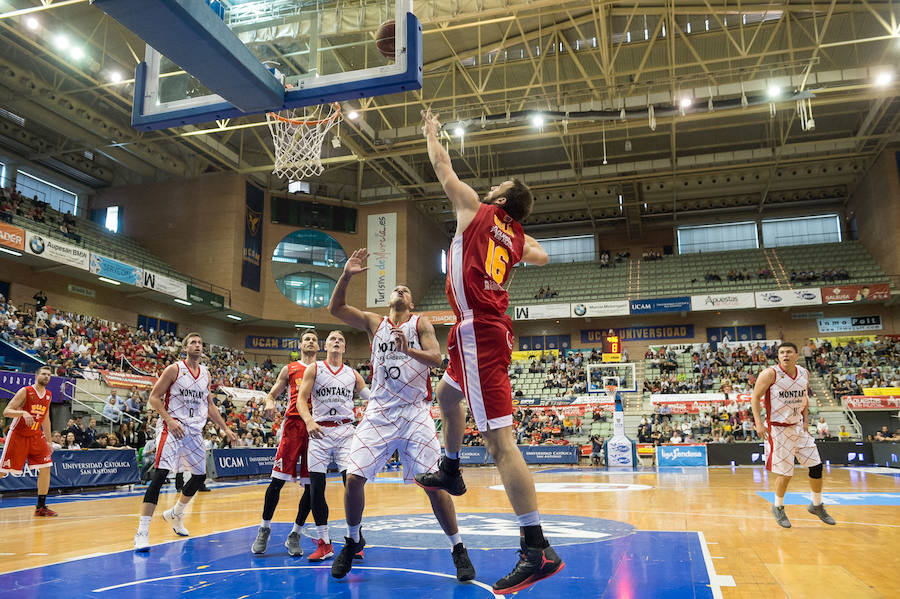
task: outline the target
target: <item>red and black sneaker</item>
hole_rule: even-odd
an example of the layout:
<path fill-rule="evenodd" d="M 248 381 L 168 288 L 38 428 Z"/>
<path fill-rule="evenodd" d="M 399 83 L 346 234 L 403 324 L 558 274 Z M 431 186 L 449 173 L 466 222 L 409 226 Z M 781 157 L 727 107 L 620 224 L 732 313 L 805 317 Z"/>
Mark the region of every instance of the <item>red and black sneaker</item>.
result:
<path fill-rule="evenodd" d="M 414 478 L 416 484 L 426 490 L 446 490 L 450 495 L 457 496 L 462 496 L 466 491 L 466 487 L 462 477 L 457 460 L 455 466 L 450 466 L 448 458 L 442 458 L 437 471 L 427 473 L 417 474 Z"/>
<path fill-rule="evenodd" d="M 35 509 L 34 516 L 37 517 L 54 517 L 58 516 L 58 513 L 45 506 Z"/>
<path fill-rule="evenodd" d="M 494 583 L 493 588 L 495 594 L 505 595 L 524 590 L 540 580 L 550 577 L 564 568 L 565 564 L 548 543 L 542 548 L 527 547 L 523 539 L 521 543 L 520 559 L 510 574 Z"/>

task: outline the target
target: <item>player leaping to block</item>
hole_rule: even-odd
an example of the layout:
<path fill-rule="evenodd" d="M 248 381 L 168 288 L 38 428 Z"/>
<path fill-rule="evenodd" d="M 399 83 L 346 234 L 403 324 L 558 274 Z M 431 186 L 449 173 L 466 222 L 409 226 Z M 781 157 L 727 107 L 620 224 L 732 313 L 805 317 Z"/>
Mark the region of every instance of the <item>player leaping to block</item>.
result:
<path fill-rule="evenodd" d="M 50 517 L 57 516 L 56 512 L 48 508 L 45 504 L 50 485 L 50 468 L 52 464 L 52 456 L 51 429 L 49 415 L 51 399 L 51 393 L 46 387 L 51 377 L 51 368 L 42 365 L 35 373 L 35 384 L 18 390 L 3 411 L 4 416 L 12 420 L 0 460 L 0 478 L 9 474 L 21 475 L 27 461 L 29 468 L 38 469 L 37 492 L 37 503 L 34 515 L 40 517 Z"/>
<path fill-rule="evenodd" d="M 798 353 L 796 345 L 786 341 L 778 347 L 776 365 L 761 372 L 752 392 L 751 405 L 757 433 L 765 443 L 766 469 L 778 476 L 775 482 L 775 500 L 772 510 L 778 524 L 786 529 L 792 527 L 784 508 L 784 497 L 794 471 L 795 456 L 800 465 L 809 468 L 809 481 L 812 494 L 812 502 L 807 508 L 808 512 L 818 517 L 827 524 L 834 525 L 835 521 L 826 511 L 822 502 L 823 474 L 822 462 L 813 438 L 808 432 L 809 416 L 808 396 L 809 372 L 797 364 Z M 761 402 L 764 398 L 766 413 L 765 423 L 761 417 Z"/>
<path fill-rule="evenodd" d="M 439 122 L 430 110 L 423 112 L 425 137 L 430 161 L 456 214 L 457 228 L 448 253 L 446 293 L 457 320 L 448 337 L 449 366 L 437 390 L 445 431 L 445 455 L 437 472 L 416 476 L 416 482 L 426 490 L 445 489 L 455 496 L 466 492 L 459 468 L 459 455 L 466 419 L 460 402 L 464 397 L 498 469 L 506 492 L 521 527 L 520 559 L 512 572 L 492 585 L 496 594 L 509 594 L 522 590 L 560 571 L 565 565 L 543 536 L 533 479 L 516 444 L 512 429 L 512 398 L 508 372 L 513 344 L 512 323 L 506 313 L 508 302 L 507 284 L 513 266 L 521 261 L 537 265 L 545 265 L 550 259 L 537 241 L 523 233 L 522 223 L 532 210 L 533 200 L 530 190 L 518 180 L 508 180 L 493 188 L 482 198 L 455 175 L 449 155 L 438 140 Z"/>

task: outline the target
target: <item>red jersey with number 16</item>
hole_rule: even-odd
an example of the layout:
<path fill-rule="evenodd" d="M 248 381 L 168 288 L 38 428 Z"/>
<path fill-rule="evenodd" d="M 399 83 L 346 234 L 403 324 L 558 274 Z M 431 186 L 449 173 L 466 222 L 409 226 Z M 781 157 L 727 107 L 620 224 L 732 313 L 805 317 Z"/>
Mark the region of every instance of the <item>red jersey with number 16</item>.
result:
<path fill-rule="evenodd" d="M 19 417 L 14 418 L 9 430 L 10 433 L 14 432 L 18 435 L 27 436 L 37 436 L 43 434 L 41 425 L 48 413 L 52 395 L 49 389 L 45 389 L 43 396 L 39 396 L 34 386 L 25 387 L 26 397 L 24 404 L 21 409 L 33 416 L 34 423 L 30 428 L 26 423 L 23 418 Z"/>
<path fill-rule="evenodd" d="M 299 361 L 288 363 L 289 382 L 288 380 L 289 394 L 289 404 L 285 414 L 286 417 L 293 417 L 300 418 L 300 414 L 296 405 L 300 385 L 306 369 L 307 365 Z M 307 401 L 308 408 L 311 408 L 311 403 Z"/>
<path fill-rule="evenodd" d="M 446 296 L 458 320 L 487 318 L 494 319 L 503 317 L 508 307 L 508 293 L 504 286 L 510 277 L 513 266 L 521 260 L 524 249 L 524 232 L 521 224 L 511 218 L 499 205 L 481 204 L 475 217 L 464 231 L 453 238 L 447 260 Z"/>

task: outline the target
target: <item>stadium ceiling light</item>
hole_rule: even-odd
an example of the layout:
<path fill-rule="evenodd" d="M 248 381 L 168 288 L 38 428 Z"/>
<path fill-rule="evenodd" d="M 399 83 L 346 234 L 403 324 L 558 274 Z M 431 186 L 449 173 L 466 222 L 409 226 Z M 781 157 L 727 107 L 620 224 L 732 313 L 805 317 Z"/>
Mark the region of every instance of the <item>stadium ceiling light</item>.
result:
<path fill-rule="evenodd" d="M 893 81 L 894 77 L 893 73 L 889 71 L 882 71 L 875 75 L 875 85 L 879 87 L 886 87 L 890 85 Z"/>
<path fill-rule="evenodd" d="M 174 301 L 176 303 L 187 306 L 193 306 L 192 302 L 187 301 L 179 298 L 175 298 Z"/>
<path fill-rule="evenodd" d="M 536 114 L 532 116 L 532 125 L 539 128 L 544 126 L 544 119 L 543 115 L 539 114 Z"/>
<path fill-rule="evenodd" d="M 60 50 L 65 50 L 69 45 L 69 41 L 68 37 L 63 34 L 57 34 L 54 38 L 53 42 L 55 47 Z"/>
<path fill-rule="evenodd" d="M 242 321 L 242 317 L 232 314 L 226 314 L 226 317 L 230 319 L 238 321 Z"/>
<path fill-rule="evenodd" d="M 838 300 L 826 302 L 829 304 L 839 304 L 854 303 L 854 300 L 850 299 L 846 300 Z"/>
<path fill-rule="evenodd" d="M 768 89 L 768 94 L 769 98 L 774 99 L 779 97 L 781 93 L 781 88 L 776 85 L 771 85 Z"/>
<path fill-rule="evenodd" d="M 21 257 L 23 254 L 17 251 L 5 248 L 0 247 L 0 252 L 3 252 L 14 256 Z"/>
<path fill-rule="evenodd" d="M 28 29 L 33 31 L 38 29 L 40 25 L 38 19 L 32 16 L 27 18 L 25 22 Z"/>
<path fill-rule="evenodd" d="M 122 81 L 122 75 L 118 70 L 114 70 L 109 72 L 108 79 L 113 83 L 118 83 Z"/>
<path fill-rule="evenodd" d="M 355 110 L 352 110 L 348 113 L 347 118 L 351 120 L 355 120 L 359 117 L 359 113 Z"/>
<path fill-rule="evenodd" d="M 294 326 L 297 328 L 315 328 L 315 325 L 310 324 L 306 324 L 296 323 Z"/>
<path fill-rule="evenodd" d="M 683 97 L 680 101 L 680 105 L 682 109 L 690 107 L 692 103 L 692 101 L 690 97 Z"/>
<path fill-rule="evenodd" d="M 459 126 L 455 128 L 454 132 L 456 136 L 463 137 L 465 133 L 465 132 L 464 128 L 460 126 Z"/>
<path fill-rule="evenodd" d="M 114 280 L 104 277 L 100 276 L 102 277 L 98 277 L 99 280 L 106 283 L 117 286 L 121 285 L 122 284 L 118 281 Z"/>
<path fill-rule="evenodd" d="M 75 46 L 70 51 L 70 55 L 73 60 L 79 61 L 84 58 L 85 54 L 83 48 Z"/>

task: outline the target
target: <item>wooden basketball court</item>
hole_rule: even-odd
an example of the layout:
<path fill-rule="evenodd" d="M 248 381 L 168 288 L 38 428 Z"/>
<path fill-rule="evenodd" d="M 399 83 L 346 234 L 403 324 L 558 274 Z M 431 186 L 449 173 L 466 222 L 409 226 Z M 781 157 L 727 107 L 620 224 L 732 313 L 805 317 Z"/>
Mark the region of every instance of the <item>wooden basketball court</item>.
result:
<path fill-rule="evenodd" d="M 792 502 L 792 494 L 808 491 L 805 473 L 799 471 L 786 498 L 792 529 L 781 529 L 774 522 L 765 493 L 773 490 L 770 479 L 761 467 L 675 468 L 661 471 L 611 472 L 604 469 L 534 468 L 542 515 L 549 521 L 547 534 L 568 564 L 562 572 L 522 593 L 541 598 L 579 592 L 584 596 L 623 597 L 721 596 L 730 598 L 895 597 L 900 577 L 900 472 L 868 468 L 826 468 L 825 500 L 838 525 L 829 527 Z M 324 596 L 370 596 L 406 586 L 423 597 L 490 596 L 489 585 L 513 566 L 516 529 L 495 468 L 466 468 L 468 492 L 456 500 L 462 533 L 482 584 L 462 585 L 453 578 L 448 543 L 431 516 L 427 497 L 421 489 L 400 483 L 397 472 L 386 472 L 368 486 L 363 532 L 369 542 L 364 559 L 344 582 L 330 579 L 330 560 L 316 568 L 305 557 L 290 558 L 281 544 L 294 516 L 299 495 L 295 484 L 284 487 L 267 554 L 259 558 L 248 551 L 260 518 L 266 481 L 216 488 L 195 498 L 185 519 L 191 538 L 177 537 L 159 515 L 176 499 L 172 488 L 163 493 L 151 531 L 151 552 L 143 559 L 131 551 L 141 496 L 139 487 L 129 496 L 51 497 L 59 518 L 34 519 L 31 497 L 1 499 L 0 597 L 47 597 L 58 585 L 70 596 L 138 596 L 152 588 L 201 596 L 251 597 L 313 589 Z M 344 532 L 341 483 L 337 477 L 327 486 L 334 542 L 339 542 Z M 307 556 L 312 550 L 311 539 L 303 538 Z"/>

